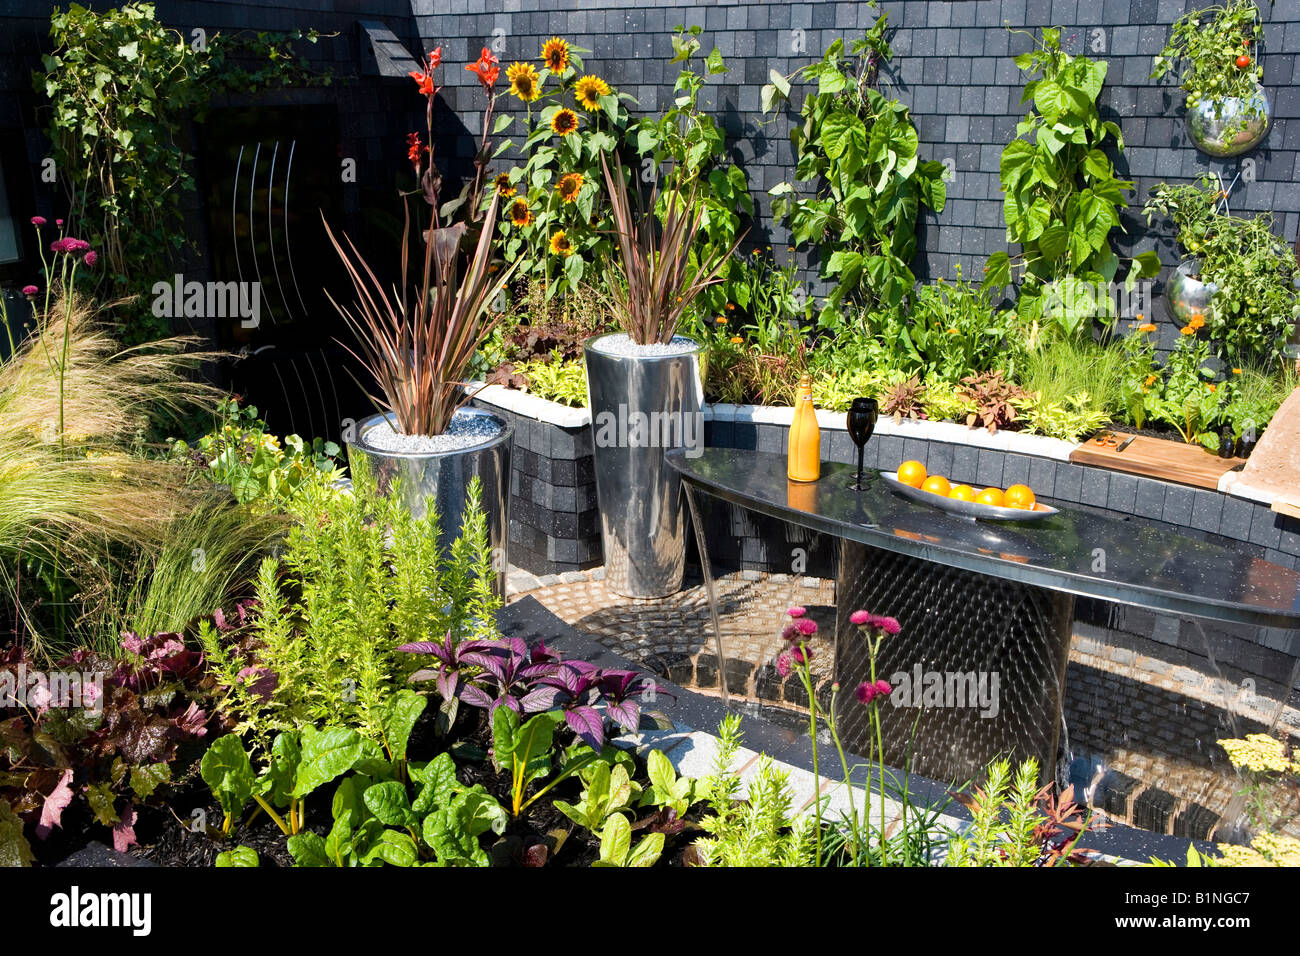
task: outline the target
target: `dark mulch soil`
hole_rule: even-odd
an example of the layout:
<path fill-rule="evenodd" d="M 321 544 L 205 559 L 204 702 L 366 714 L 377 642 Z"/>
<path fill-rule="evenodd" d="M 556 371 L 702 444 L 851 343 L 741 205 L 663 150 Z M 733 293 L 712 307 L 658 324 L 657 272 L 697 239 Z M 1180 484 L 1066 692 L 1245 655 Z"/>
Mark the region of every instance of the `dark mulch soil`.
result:
<path fill-rule="evenodd" d="M 259 813 L 246 825 L 239 827 L 228 840 L 207 835 L 202 825 L 195 825 L 195 810 L 200 810 L 211 827 L 220 827 L 222 813 L 196 771 L 172 790 L 167 808 L 143 808 L 135 828 L 140 845 L 130 852 L 161 866 L 211 867 L 218 853 L 241 844 L 256 850 L 262 867 L 292 867 L 286 837 L 264 813 Z M 511 819 L 503 836 L 488 834 L 482 840 L 496 865 L 588 866 L 599 857 L 599 839 L 555 809 L 553 799 L 577 803 L 583 786 L 576 776 L 565 781 L 530 806 L 519 819 Z M 467 785 L 482 784 L 503 806 L 510 807 L 509 775 L 495 772 L 487 755 L 491 740 L 485 711 L 462 706 L 452 733 L 446 740 L 435 735 L 433 715 L 427 714 L 415 727 L 407 751 L 411 761 L 430 760 L 447 748 L 449 739 L 454 746 L 458 778 Z M 698 821 L 703 811 L 696 807 L 687 816 L 687 829 L 667 837 L 660 865 L 680 866 L 691 842 L 699 835 Z M 306 828 L 325 836 L 332 825 L 330 808 L 335 782 L 306 799 Z M 652 811 L 641 811 L 634 825 L 633 842 L 643 837 L 652 821 Z M 557 732 L 557 745 L 569 743 L 567 729 Z M 80 841 L 52 859 L 59 859 L 86 841 L 83 830 Z"/>

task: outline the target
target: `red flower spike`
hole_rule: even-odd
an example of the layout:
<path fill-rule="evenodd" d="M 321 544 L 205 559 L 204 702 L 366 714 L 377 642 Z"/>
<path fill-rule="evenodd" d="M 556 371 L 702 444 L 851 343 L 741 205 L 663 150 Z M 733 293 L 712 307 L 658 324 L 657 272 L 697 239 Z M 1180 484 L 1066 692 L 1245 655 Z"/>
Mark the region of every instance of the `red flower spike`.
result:
<path fill-rule="evenodd" d="M 466 66 L 467 71 L 475 73 L 486 91 L 490 92 L 498 79 L 500 70 L 498 57 L 493 54 L 489 48 L 483 46 L 481 54 L 478 60 Z"/>

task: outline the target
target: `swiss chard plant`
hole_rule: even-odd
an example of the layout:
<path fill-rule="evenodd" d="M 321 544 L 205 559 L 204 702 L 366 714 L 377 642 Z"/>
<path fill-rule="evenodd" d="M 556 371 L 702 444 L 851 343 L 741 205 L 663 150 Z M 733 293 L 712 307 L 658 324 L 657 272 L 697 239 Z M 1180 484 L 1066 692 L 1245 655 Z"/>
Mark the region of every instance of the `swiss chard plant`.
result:
<path fill-rule="evenodd" d="M 1118 124 L 1102 118 L 1097 107 L 1109 65 L 1105 61 L 1067 54 L 1061 48 L 1060 29 L 1044 29 L 1032 49 L 1013 58 L 1018 69 L 1036 76 L 1026 84 L 1021 101 L 1032 105 L 1017 127 L 1017 137 L 1002 152 L 999 169 L 1008 242 L 1022 246 L 1015 259 L 1003 251 L 988 258 L 985 283 L 998 289 L 1009 284 L 1016 269 L 1021 282 L 1017 310 L 1023 323 L 1049 322 L 1071 337 L 1092 334 L 1092 320 L 1113 321 L 1109 296 L 1096 293 L 1118 279 L 1122 265 L 1110 242 L 1134 183 L 1117 178 L 1109 150 L 1122 151 L 1124 143 Z M 1155 276 L 1161 267 L 1156 252 L 1145 252 L 1134 258 L 1124 276 L 1130 290 L 1140 278 Z"/>
<path fill-rule="evenodd" d="M 885 35 L 885 14 L 846 53 L 843 39 L 834 40 L 821 60 L 785 76 L 773 70 L 762 94 L 765 113 L 784 108 L 794 81 L 816 83 L 816 90 L 805 96 L 790 134 L 797 160 L 795 182 L 812 184 L 812 195 L 801 195 L 794 182 L 783 182 L 769 190 L 774 220 L 788 223 L 795 245 L 816 247 L 822 251 L 821 274 L 835 284 L 818 318 L 822 328 L 839 328 L 845 302 L 874 307 L 896 307 L 910 298 L 916 279 L 909 266 L 917 250 L 916 226 L 924 208 L 942 212 L 946 201 L 945 168 L 939 161 L 923 161 L 918 154 L 918 136 L 907 106 L 875 89 L 879 67 L 893 56 Z"/>

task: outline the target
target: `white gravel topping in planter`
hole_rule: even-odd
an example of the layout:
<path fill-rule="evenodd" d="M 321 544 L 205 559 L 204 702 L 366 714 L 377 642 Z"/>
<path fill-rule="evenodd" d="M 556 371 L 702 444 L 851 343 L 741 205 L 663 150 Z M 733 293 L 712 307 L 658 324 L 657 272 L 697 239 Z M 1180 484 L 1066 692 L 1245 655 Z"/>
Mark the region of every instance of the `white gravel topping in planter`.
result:
<path fill-rule="evenodd" d="M 499 436 L 505 430 L 499 422 L 486 416 L 469 414 L 458 411 L 453 417 L 446 432 L 438 436 L 409 435 L 396 431 L 388 421 L 383 421 L 365 432 L 361 439 L 363 444 L 378 451 L 414 454 L 430 454 L 463 450 L 486 443 Z"/>
<path fill-rule="evenodd" d="M 658 343 L 646 345 L 637 344 L 626 333 L 615 333 L 599 339 L 591 345 L 594 350 L 607 354 L 638 357 L 680 355 L 696 351 L 699 347 L 698 343 L 685 336 L 675 336 L 667 345 Z"/>

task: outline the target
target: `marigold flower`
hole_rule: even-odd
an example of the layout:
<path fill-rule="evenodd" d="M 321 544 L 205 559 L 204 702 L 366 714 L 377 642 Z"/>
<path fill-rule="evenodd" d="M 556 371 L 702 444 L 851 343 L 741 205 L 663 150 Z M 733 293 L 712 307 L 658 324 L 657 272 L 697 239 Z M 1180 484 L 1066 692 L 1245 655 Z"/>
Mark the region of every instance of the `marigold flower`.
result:
<path fill-rule="evenodd" d="M 1233 367 L 1232 372 L 1234 375 L 1238 375 L 1242 374 L 1242 369 L 1240 368 L 1234 368 Z"/>
<path fill-rule="evenodd" d="M 568 69 L 570 61 L 569 45 L 566 41 L 558 37 L 554 37 L 544 43 L 541 52 L 541 60 L 551 72 L 559 74 Z"/>
<path fill-rule="evenodd" d="M 599 76 L 587 75 L 578 80 L 574 88 L 575 99 L 585 110 L 594 111 L 600 108 L 600 98 L 609 94 L 612 88 Z"/>
<path fill-rule="evenodd" d="M 554 133 L 561 137 L 566 137 L 578 129 L 578 115 L 572 110 L 563 106 L 553 116 L 550 124 Z"/>
<path fill-rule="evenodd" d="M 1145 323 L 1137 327 L 1137 331 L 1147 333 L 1156 331 L 1156 325 L 1152 323 Z"/>
<path fill-rule="evenodd" d="M 556 192 L 564 203 L 573 203 L 577 198 L 585 180 L 581 173 L 574 172 L 563 175 L 556 186 Z"/>
<path fill-rule="evenodd" d="M 527 104 L 533 102 L 541 95 L 541 86 L 538 73 L 531 63 L 516 62 L 507 69 L 507 78 L 510 84 L 510 92 Z"/>
<path fill-rule="evenodd" d="M 1196 331 L 1192 326 L 1188 325 L 1183 327 L 1180 331 L 1180 335 L 1194 335 Z"/>
<path fill-rule="evenodd" d="M 563 230 L 559 230 L 551 236 L 549 247 L 552 254 L 568 257 L 574 251 L 571 242 Z"/>
<path fill-rule="evenodd" d="M 715 318 L 715 323 L 719 325 L 725 325 L 727 321 L 725 317 L 720 315 Z"/>
<path fill-rule="evenodd" d="M 735 336 L 731 337 L 730 342 L 737 345 L 743 343 L 743 339 L 739 336 Z"/>
<path fill-rule="evenodd" d="M 479 59 L 473 63 L 467 65 L 465 69 L 470 72 L 475 73 L 485 91 L 490 93 L 500 74 L 499 59 L 488 47 L 483 47 Z"/>
<path fill-rule="evenodd" d="M 728 302 L 725 306 L 726 311 L 734 311 L 736 307 L 734 303 Z"/>

